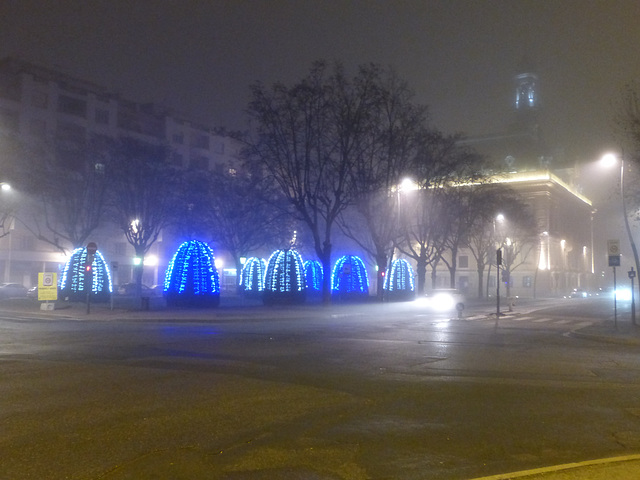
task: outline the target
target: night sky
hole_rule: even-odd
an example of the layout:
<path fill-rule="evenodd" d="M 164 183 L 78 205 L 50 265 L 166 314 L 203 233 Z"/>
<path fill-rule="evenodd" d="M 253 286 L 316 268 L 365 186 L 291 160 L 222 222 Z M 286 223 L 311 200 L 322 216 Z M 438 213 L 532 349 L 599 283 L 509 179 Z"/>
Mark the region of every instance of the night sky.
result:
<path fill-rule="evenodd" d="M 37 0 L 1 0 L 0 5 L 0 57 L 12 55 L 98 83 L 137 101 L 150 101 L 168 105 L 208 124 L 242 130 L 250 83 L 292 82 L 306 74 L 315 59 L 340 60 L 350 69 L 369 61 L 393 67 L 415 90 L 417 101 L 429 106 L 433 125 L 446 133 L 487 134 L 503 131 L 507 127 L 513 91 L 512 77 L 525 57 L 529 58 L 540 78 L 543 107 L 542 128 L 549 145 L 563 149 L 568 159 L 590 161 L 612 147 L 613 107 L 624 85 L 640 76 L 640 2 L 633 0 L 578 1 L 574 0 L 528 1 L 419 1 L 271 0 L 267 1 Z"/>

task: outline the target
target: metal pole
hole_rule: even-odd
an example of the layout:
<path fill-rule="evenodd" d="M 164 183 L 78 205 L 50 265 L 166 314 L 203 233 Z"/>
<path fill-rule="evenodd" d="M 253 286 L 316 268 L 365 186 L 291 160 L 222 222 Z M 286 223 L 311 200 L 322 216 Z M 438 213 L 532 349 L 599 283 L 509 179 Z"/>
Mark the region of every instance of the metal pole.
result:
<path fill-rule="evenodd" d="M 614 325 L 617 330 L 617 296 L 616 275 L 616 269 L 614 265 L 613 270 L 613 277 L 614 283 L 613 281 L 614 287 Z"/>
<path fill-rule="evenodd" d="M 632 324 L 636 326 L 636 319 L 635 304 L 634 283 L 634 278 L 631 278 L 631 289 L 632 299 L 631 304 Z"/>
<path fill-rule="evenodd" d="M 636 276 L 636 274 L 633 265 L 628 273 L 628 275 L 631 281 L 631 307 L 632 325 L 636 326 L 635 298 L 634 287 L 634 280 Z"/>
<path fill-rule="evenodd" d="M 496 252 L 496 317 L 495 328 L 497 331 L 499 316 L 500 318 L 500 266 L 502 262 L 502 253 L 499 247 Z"/>

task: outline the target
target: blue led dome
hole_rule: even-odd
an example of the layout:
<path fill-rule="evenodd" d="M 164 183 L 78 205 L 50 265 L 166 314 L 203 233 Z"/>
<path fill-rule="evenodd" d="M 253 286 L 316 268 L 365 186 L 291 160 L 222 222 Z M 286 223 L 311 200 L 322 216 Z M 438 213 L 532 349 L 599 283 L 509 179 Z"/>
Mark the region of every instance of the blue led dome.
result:
<path fill-rule="evenodd" d="M 304 265 L 301 257 L 299 253 L 293 249 L 276 250 L 268 260 L 265 278 L 265 288 L 263 296 L 264 303 L 268 305 L 273 304 L 283 304 L 304 303 L 306 294 L 306 284 L 304 272 Z"/>
<path fill-rule="evenodd" d="M 341 300 L 362 299 L 368 297 L 369 291 L 369 284 L 367 272 L 364 263 L 360 257 L 352 255 L 345 255 L 338 259 L 334 267 L 332 274 L 332 295 Z"/>
<path fill-rule="evenodd" d="M 392 262 L 390 272 L 385 276 L 384 289 L 390 299 L 399 300 L 409 300 L 414 298 L 415 294 L 415 290 L 414 273 L 412 267 L 406 259 L 397 259 Z"/>
<path fill-rule="evenodd" d="M 86 267 L 87 257 L 87 251 L 86 247 L 80 247 L 73 251 L 63 270 L 60 280 L 60 291 L 63 298 L 67 297 L 73 301 L 85 301 L 91 284 L 92 301 L 107 301 L 110 297 L 112 290 L 112 281 L 110 272 L 102 254 L 98 251 L 95 253 L 93 261 L 89 272 Z"/>
<path fill-rule="evenodd" d="M 169 264 L 165 277 L 164 292 L 169 306 L 193 307 L 214 307 L 219 305 L 220 295 L 220 289 L 219 278 L 212 249 L 205 243 L 197 240 L 186 241 L 180 246 Z"/>
<path fill-rule="evenodd" d="M 265 261 L 256 257 L 251 257 L 246 260 L 241 271 L 240 282 L 239 281 L 240 290 L 246 294 L 262 294 L 265 288 L 265 278 L 266 266 Z"/>

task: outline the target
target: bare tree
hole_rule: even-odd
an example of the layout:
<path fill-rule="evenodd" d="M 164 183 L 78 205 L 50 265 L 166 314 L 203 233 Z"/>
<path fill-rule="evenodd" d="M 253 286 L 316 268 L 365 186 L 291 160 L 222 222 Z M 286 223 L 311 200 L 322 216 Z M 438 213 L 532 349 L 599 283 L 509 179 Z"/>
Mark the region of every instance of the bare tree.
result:
<path fill-rule="evenodd" d="M 139 261 L 134 270 L 134 276 L 137 287 L 137 296 L 140 296 L 145 254 L 156 241 L 163 230 L 175 222 L 178 215 L 182 213 L 179 207 L 184 185 L 180 172 L 169 163 L 169 150 L 165 146 L 153 145 L 128 137 L 124 137 L 117 140 L 111 147 L 105 163 L 105 171 L 110 183 L 110 199 L 109 204 L 115 221 L 124 234 L 127 240 L 133 247 Z"/>
<path fill-rule="evenodd" d="M 377 262 L 377 298 L 383 300 L 384 274 L 395 246 L 400 237 L 398 226 L 399 218 L 399 198 L 402 188 L 402 182 L 411 175 L 411 167 L 415 162 L 424 138 L 427 133 L 427 108 L 412 103 L 414 95 L 405 82 L 399 79 L 394 72 L 389 72 L 381 77 L 376 100 L 372 103 L 371 114 L 368 127 L 365 132 L 365 148 L 362 155 L 358 156 L 351 174 L 355 197 L 354 207 L 349 215 L 344 214 L 339 217 L 339 224 L 345 235 L 352 239 Z M 354 219 L 354 213 L 361 218 Z"/>
<path fill-rule="evenodd" d="M 22 190 L 30 194 L 39 205 L 36 212 L 22 212 L 21 221 L 39 240 L 49 243 L 62 252 L 86 245 L 88 239 L 104 219 L 106 211 L 106 194 L 108 186 L 105 178 L 102 158 L 104 151 L 98 142 L 79 139 L 72 141 L 57 140 L 24 147 L 20 168 L 19 181 Z"/>
<path fill-rule="evenodd" d="M 247 143 L 250 157 L 260 162 L 276 182 L 310 231 L 316 253 L 323 266 L 323 302 L 329 303 L 333 230 L 339 215 L 352 203 L 356 193 L 351 174 L 357 162 L 369 146 L 367 133 L 378 96 L 380 76 L 378 67 L 372 66 L 361 67 L 354 79 L 347 78 L 343 68 L 337 63 L 331 70 L 325 62 L 316 62 L 307 77 L 291 87 L 276 83 L 270 90 L 259 84 L 252 87 L 252 99 L 248 108 L 248 114 L 255 124 L 255 137 Z"/>
<path fill-rule="evenodd" d="M 281 192 L 275 189 L 272 181 L 264 178 L 258 172 L 252 173 L 240 169 L 224 170 L 211 172 L 206 176 L 200 171 L 197 176 L 206 183 L 206 191 L 196 200 L 202 202 L 194 207 L 200 212 L 197 216 L 202 227 L 206 229 L 206 234 L 216 246 L 228 252 L 232 256 L 238 273 L 242 268 L 241 257 L 247 257 L 251 253 L 269 246 L 282 245 L 290 239 L 295 229 L 294 221 L 288 209 L 289 205 L 283 197 Z"/>
<path fill-rule="evenodd" d="M 420 152 L 412 169 L 412 175 L 418 187 L 413 200 L 405 202 L 407 206 L 403 211 L 401 227 L 404 238 L 399 248 L 406 255 L 416 261 L 416 273 L 418 280 L 418 292 L 423 294 L 426 284 L 426 270 L 428 265 L 432 265 L 432 278 L 435 278 L 435 268 L 442 258 L 445 250 L 455 245 L 456 249 L 465 231 L 466 225 L 458 209 L 463 204 L 459 201 L 461 185 L 478 182 L 480 177 L 479 171 L 481 166 L 477 155 L 468 149 L 458 147 L 458 136 L 446 136 L 436 131 L 431 131 L 424 137 Z"/>

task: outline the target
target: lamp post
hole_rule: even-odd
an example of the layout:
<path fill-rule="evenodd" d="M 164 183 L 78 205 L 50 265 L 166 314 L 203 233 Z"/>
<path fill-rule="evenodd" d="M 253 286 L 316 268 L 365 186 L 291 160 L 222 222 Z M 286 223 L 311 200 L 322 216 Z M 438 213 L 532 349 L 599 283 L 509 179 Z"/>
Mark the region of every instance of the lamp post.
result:
<path fill-rule="evenodd" d="M 624 153 L 619 157 L 620 163 L 620 186 L 621 196 L 622 212 L 626 231 L 631 247 L 634 258 L 635 265 L 637 270 L 640 271 L 640 259 L 637 248 L 631 230 L 627 213 L 625 193 L 624 182 Z M 602 156 L 601 162 L 607 166 L 614 165 L 618 159 L 613 153 L 608 153 Z M 635 316 L 632 319 L 633 325 L 636 325 Z"/>

